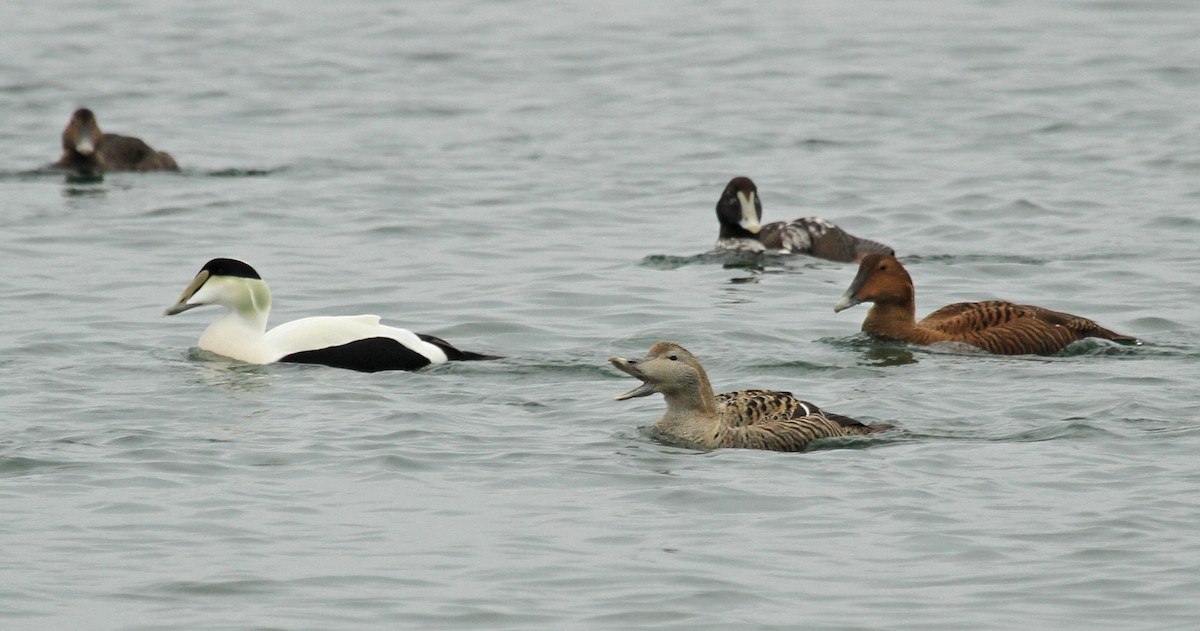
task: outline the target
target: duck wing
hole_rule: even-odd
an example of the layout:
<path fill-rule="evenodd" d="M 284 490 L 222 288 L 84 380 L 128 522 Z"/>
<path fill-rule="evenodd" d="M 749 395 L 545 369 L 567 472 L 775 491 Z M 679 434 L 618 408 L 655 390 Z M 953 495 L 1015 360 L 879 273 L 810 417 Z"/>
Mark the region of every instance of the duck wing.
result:
<path fill-rule="evenodd" d="M 139 138 L 105 133 L 101 138 L 97 150 L 102 156 L 105 168 L 109 170 L 120 170 L 141 171 L 164 170 L 178 171 L 178 165 L 168 153 L 156 151 Z"/>
<path fill-rule="evenodd" d="M 280 362 L 319 364 L 368 372 L 384 370 L 413 370 L 435 363 L 447 361 L 446 353 L 437 346 L 423 340 L 416 334 L 408 330 L 382 325 L 379 316 L 361 315 L 357 316 L 321 316 L 298 319 L 275 327 L 265 334 L 266 341 L 274 350 Z"/>
<path fill-rule="evenodd" d="M 783 418 L 794 418 L 823 413 L 816 405 L 799 399 L 789 392 L 754 389 L 717 394 L 718 413 L 728 426 L 735 427 L 752 425 L 772 419 Z"/>
<path fill-rule="evenodd" d="M 798 417 L 766 419 L 751 425 L 728 429 L 724 432 L 729 447 L 764 449 L 778 451 L 804 451 L 810 442 L 823 438 L 856 435 L 863 435 L 892 428 L 883 424 L 870 426 L 841 415 L 830 415 L 818 413 Z"/>
<path fill-rule="evenodd" d="M 1072 342 L 1089 337 L 1095 337 L 1122 342 L 1136 342 L 1135 338 L 1116 333 L 1101 326 L 1089 319 L 1036 306 L 1014 304 L 1006 301 L 984 301 L 980 302 L 957 303 L 941 308 L 922 319 L 918 326 L 943 332 L 955 339 L 997 354 L 1053 354 Z"/>
<path fill-rule="evenodd" d="M 829 260 L 844 262 L 854 262 L 871 253 L 894 255 L 894 249 L 881 243 L 852 235 L 827 220 L 817 217 L 805 217 L 789 222 L 775 222 L 764 225 L 759 234 L 760 239 L 765 247 L 793 253 L 802 253 Z"/>

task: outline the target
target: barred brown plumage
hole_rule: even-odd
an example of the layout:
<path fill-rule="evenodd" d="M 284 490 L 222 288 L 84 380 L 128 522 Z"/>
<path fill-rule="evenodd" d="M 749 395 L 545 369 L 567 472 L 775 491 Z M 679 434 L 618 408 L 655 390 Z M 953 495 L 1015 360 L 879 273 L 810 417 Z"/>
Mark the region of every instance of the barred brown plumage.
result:
<path fill-rule="evenodd" d="M 835 312 L 863 302 L 873 302 L 861 329 L 871 334 L 917 344 L 930 344 L 943 341 L 962 342 L 996 354 L 1053 354 L 1074 341 L 1092 337 L 1124 343 L 1139 344 L 1136 338 L 1111 331 L 1086 318 L 1039 307 L 1000 301 L 967 302 L 948 305 L 933 312 L 919 322 L 915 321 L 915 291 L 911 277 L 898 260 L 890 256 L 872 254 L 862 260 L 857 275 L 835 308 Z"/>
<path fill-rule="evenodd" d="M 667 401 L 667 411 L 650 429 L 651 434 L 664 442 L 700 449 L 728 447 L 762 449 L 780 451 L 803 451 L 812 440 L 829 437 L 868 434 L 893 427 L 885 424 L 866 425 L 848 417 L 824 412 L 814 404 L 798 399 L 789 392 L 762 390 L 747 390 L 715 394 L 703 368 L 692 354 L 677 344 L 659 341 L 644 359 L 610 358 L 610 362 L 620 370 L 643 381 L 642 385 L 616 399 L 621 400 L 661 393 Z"/>

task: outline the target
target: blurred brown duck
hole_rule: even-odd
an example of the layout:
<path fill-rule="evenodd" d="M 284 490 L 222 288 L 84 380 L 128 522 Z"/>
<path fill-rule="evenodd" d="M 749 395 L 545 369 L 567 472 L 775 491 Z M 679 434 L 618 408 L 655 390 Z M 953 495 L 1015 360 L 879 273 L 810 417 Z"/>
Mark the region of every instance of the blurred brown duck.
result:
<path fill-rule="evenodd" d="M 762 449 L 780 451 L 803 451 L 810 442 L 819 438 L 867 434 L 891 428 L 891 425 L 866 425 L 848 417 L 823 411 L 813 404 L 798 399 L 788 392 L 749 390 L 715 394 L 703 368 L 692 354 L 677 344 L 659 341 L 644 359 L 610 358 L 610 362 L 620 370 L 643 381 L 642 385 L 616 398 L 622 400 L 662 393 L 668 405 L 666 412 L 650 429 L 651 435 L 664 442 L 699 449 L 712 449 L 726 447 Z"/>
<path fill-rule="evenodd" d="M 929 344 L 945 341 L 962 342 L 996 354 L 1054 354 L 1076 340 L 1093 337 L 1124 343 L 1138 343 L 1137 339 L 1111 331 L 1088 319 L 1035 306 L 1021 305 L 1003 301 L 965 302 L 944 306 L 916 323 L 914 286 L 910 276 L 897 259 L 891 256 L 872 254 L 863 259 L 856 277 L 834 309 L 838 312 L 864 302 L 873 302 L 862 327 L 863 332 L 915 344 Z"/>
<path fill-rule="evenodd" d="M 179 167 L 173 158 L 165 152 L 156 151 L 138 138 L 102 132 L 92 111 L 88 109 L 77 109 L 62 134 L 63 156 L 51 168 L 74 170 L 84 173 L 99 173 L 107 171 L 178 171 Z"/>
<path fill-rule="evenodd" d="M 722 250 L 758 252 L 772 250 L 787 254 L 804 254 L 840 262 L 855 262 L 870 253 L 894 254 L 893 249 L 883 244 L 851 235 L 827 220 L 819 217 L 805 217 L 789 222 L 775 222 L 761 225 L 762 205 L 755 183 L 749 177 L 735 177 L 727 185 L 716 206 L 720 229 L 716 249 Z"/>

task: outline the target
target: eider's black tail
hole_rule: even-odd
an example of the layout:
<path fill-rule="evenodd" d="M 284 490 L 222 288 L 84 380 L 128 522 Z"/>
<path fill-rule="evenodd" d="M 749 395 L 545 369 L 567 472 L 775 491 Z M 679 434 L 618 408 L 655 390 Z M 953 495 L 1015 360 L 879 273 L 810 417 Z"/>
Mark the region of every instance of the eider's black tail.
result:
<path fill-rule="evenodd" d="M 489 355 L 460 350 L 444 340 L 434 336 L 417 333 L 418 337 L 424 341 L 432 344 L 443 350 L 449 361 L 478 361 L 503 359 L 503 356 Z"/>

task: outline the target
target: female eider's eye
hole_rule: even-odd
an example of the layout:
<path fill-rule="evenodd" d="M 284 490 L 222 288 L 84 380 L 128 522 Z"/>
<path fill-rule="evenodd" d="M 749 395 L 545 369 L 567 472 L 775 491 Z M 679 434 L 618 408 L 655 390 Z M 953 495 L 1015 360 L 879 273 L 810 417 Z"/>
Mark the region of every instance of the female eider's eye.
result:
<path fill-rule="evenodd" d="M 669 356 L 669 360 L 673 361 L 677 361 L 678 359 L 677 355 L 673 355 L 675 354 Z"/>

